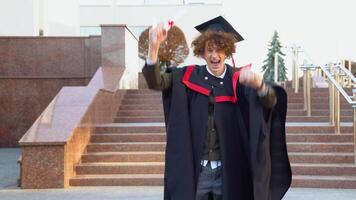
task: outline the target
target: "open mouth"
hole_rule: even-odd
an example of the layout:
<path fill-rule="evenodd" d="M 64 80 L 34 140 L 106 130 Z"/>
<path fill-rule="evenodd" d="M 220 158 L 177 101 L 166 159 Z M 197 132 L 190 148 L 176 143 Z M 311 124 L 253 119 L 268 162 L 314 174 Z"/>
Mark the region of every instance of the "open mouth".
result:
<path fill-rule="evenodd" d="M 218 61 L 210 61 L 211 63 L 215 65 L 220 64 L 220 60 L 216 60 Z"/>

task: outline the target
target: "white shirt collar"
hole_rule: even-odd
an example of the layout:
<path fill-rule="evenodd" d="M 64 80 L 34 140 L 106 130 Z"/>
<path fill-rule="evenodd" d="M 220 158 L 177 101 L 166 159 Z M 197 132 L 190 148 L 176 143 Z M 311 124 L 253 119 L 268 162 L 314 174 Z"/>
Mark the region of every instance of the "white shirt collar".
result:
<path fill-rule="evenodd" d="M 218 78 L 219 78 L 223 79 L 226 73 L 227 68 L 225 64 L 225 67 L 224 72 L 219 76 L 214 75 L 210 70 L 207 64 L 206 67 L 206 68 L 209 73 L 214 76 Z"/>

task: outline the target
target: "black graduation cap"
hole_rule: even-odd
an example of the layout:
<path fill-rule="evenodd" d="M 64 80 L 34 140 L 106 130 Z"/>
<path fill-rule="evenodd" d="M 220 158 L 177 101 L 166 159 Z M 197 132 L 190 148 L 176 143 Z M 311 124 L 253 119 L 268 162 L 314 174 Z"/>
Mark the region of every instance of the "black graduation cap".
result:
<path fill-rule="evenodd" d="M 226 19 L 221 16 L 219 16 L 215 18 L 194 27 L 200 32 L 204 32 L 208 30 L 213 31 L 221 31 L 229 33 L 231 33 L 234 35 L 238 42 L 244 40 L 242 36 L 238 33 Z"/>

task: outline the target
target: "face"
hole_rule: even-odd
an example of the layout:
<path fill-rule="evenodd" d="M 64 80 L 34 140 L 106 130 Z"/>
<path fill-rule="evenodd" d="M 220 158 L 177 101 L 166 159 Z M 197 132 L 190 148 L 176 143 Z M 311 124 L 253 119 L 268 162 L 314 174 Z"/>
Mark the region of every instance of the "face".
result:
<path fill-rule="evenodd" d="M 209 45 L 207 44 L 206 43 L 203 57 L 205 60 L 209 69 L 214 75 L 219 76 L 224 72 L 225 68 L 225 61 L 227 56 L 226 56 L 224 51 L 218 51 L 215 45 Z"/>

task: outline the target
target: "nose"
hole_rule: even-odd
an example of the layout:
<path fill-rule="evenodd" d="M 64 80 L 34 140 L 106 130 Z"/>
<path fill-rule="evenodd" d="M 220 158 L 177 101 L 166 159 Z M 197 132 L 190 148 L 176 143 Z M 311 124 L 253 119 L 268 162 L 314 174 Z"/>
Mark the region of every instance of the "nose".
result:
<path fill-rule="evenodd" d="M 214 49 L 211 53 L 211 57 L 214 58 L 218 57 L 218 52 L 215 50 Z"/>

